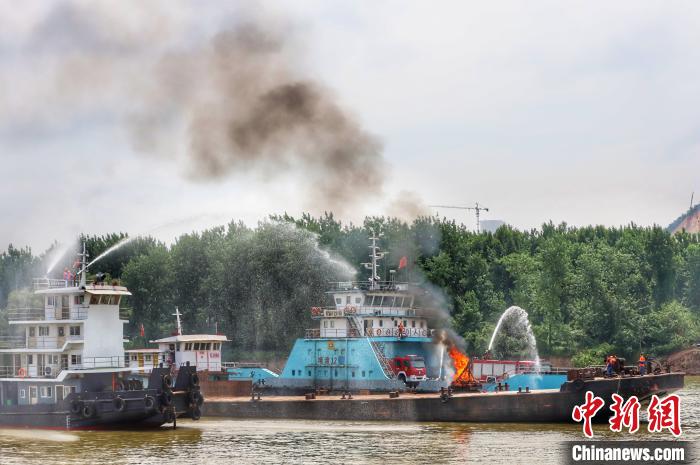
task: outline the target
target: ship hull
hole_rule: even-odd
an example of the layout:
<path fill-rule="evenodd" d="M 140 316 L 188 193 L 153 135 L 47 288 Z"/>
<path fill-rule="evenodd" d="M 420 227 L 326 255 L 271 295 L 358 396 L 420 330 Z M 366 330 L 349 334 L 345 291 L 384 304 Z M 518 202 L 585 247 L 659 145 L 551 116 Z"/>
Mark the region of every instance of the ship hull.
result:
<path fill-rule="evenodd" d="M 544 390 L 528 392 L 458 393 L 451 396 L 441 396 L 437 394 L 404 394 L 394 399 L 384 395 L 355 396 L 352 400 L 344 400 L 336 396 L 320 396 L 313 400 L 289 397 L 264 397 L 258 401 L 240 399 L 232 400 L 209 400 L 204 404 L 203 415 L 248 418 L 323 420 L 352 420 L 365 421 L 374 420 L 432 422 L 570 422 L 573 407 L 584 403 L 586 391 L 591 391 L 606 401 L 606 405 L 611 405 L 613 392 L 625 398 L 635 395 L 644 403 L 654 394 L 662 396 L 683 388 L 684 374 L 680 373 L 667 374 L 607 379 L 595 379 L 575 384 L 571 382 L 564 383 L 560 390 Z M 604 422 L 611 413 L 607 408 L 601 410 L 595 419 Z"/>
<path fill-rule="evenodd" d="M 198 386 L 193 384 L 192 375 L 195 371 L 195 367 L 182 367 L 172 389 L 160 386 L 156 389 L 147 389 L 120 391 L 83 392 L 71 394 L 62 401 L 52 404 L 0 406 L 0 427 L 60 429 L 72 430 L 81 429 L 157 428 L 167 423 L 175 423 L 177 418 L 185 416 L 196 419 L 201 415 L 200 409 L 203 399 Z M 170 371 L 166 369 L 155 369 L 150 376 L 150 385 L 155 386 L 160 383 L 163 376 Z"/>

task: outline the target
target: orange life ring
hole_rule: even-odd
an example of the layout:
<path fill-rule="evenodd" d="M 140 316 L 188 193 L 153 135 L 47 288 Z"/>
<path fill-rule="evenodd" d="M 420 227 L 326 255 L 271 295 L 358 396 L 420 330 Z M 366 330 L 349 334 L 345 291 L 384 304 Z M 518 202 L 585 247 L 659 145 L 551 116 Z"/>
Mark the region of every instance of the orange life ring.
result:
<path fill-rule="evenodd" d="M 355 314 L 356 312 L 356 307 L 350 307 L 347 310 L 346 309 L 347 313 L 351 314 Z"/>
<path fill-rule="evenodd" d="M 382 331 L 381 329 L 377 329 L 376 331 L 376 335 L 379 336 L 380 336 Z"/>
<path fill-rule="evenodd" d="M 25 368 L 23 367 L 21 367 L 18 371 L 18 373 L 17 373 L 19 377 L 24 378 L 27 376 L 27 372 Z"/>

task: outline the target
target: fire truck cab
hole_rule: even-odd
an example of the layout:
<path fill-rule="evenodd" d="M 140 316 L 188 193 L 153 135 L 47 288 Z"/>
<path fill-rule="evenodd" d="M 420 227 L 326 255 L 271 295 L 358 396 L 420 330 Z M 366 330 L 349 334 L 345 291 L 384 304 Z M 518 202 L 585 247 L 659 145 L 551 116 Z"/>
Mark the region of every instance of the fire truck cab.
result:
<path fill-rule="evenodd" d="M 395 357 L 391 360 L 391 367 L 396 377 L 403 382 L 410 388 L 418 386 L 419 382 L 427 379 L 424 358 L 416 355 L 406 355 Z"/>

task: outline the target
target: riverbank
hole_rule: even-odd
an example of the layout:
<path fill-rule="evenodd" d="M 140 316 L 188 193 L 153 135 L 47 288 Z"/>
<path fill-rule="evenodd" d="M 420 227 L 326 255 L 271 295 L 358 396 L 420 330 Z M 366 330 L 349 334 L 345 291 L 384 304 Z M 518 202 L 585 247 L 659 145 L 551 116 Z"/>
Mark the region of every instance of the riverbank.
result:
<path fill-rule="evenodd" d="M 684 372 L 688 375 L 696 376 L 700 375 L 700 347 L 693 347 L 675 353 L 668 356 L 662 363 L 665 367 L 666 363 L 671 366 L 672 371 L 680 371 Z"/>

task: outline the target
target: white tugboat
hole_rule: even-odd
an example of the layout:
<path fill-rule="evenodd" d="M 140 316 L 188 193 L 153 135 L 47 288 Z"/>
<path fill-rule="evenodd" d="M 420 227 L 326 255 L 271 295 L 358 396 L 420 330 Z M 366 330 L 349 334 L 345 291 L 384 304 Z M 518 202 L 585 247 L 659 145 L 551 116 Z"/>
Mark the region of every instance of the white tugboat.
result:
<path fill-rule="evenodd" d="M 177 370 L 183 366 L 196 366 L 196 371 L 218 372 L 222 370 L 221 353 L 222 343 L 230 342 L 224 334 L 183 334 L 179 310 L 177 306 L 174 315 L 176 319 L 176 329 L 173 336 L 149 341 L 159 346 L 155 348 L 142 348 L 125 350 L 127 365 L 136 373 L 147 373 L 160 366 Z"/>
<path fill-rule="evenodd" d="M 170 367 L 154 367 L 148 377 L 134 377 L 125 360 L 123 326 L 128 321 L 120 315 L 119 305 L 122 298 L 131 294 L 126 288 L 116 284 L 105 284 L 103 278 L 89 284 L 86 279 L 87 257 L 84 244 L 80 257 L 80 269 L 75 279 L 36 278 L 33 284 L 34 294 L 42 299 L 44 305 L 37 308 L 10 308 L 7 313 L 12 335 L 0 336 L 0 426 L 44 427 L 73 429 L 132 425 L 139 426 L 155 426 L 175 422 L 176 417 L 184 415 L 198 419 L 203 398 L 199 390 L 195 366 L 191 364 L 181 367 L 174 383 Z"/>

